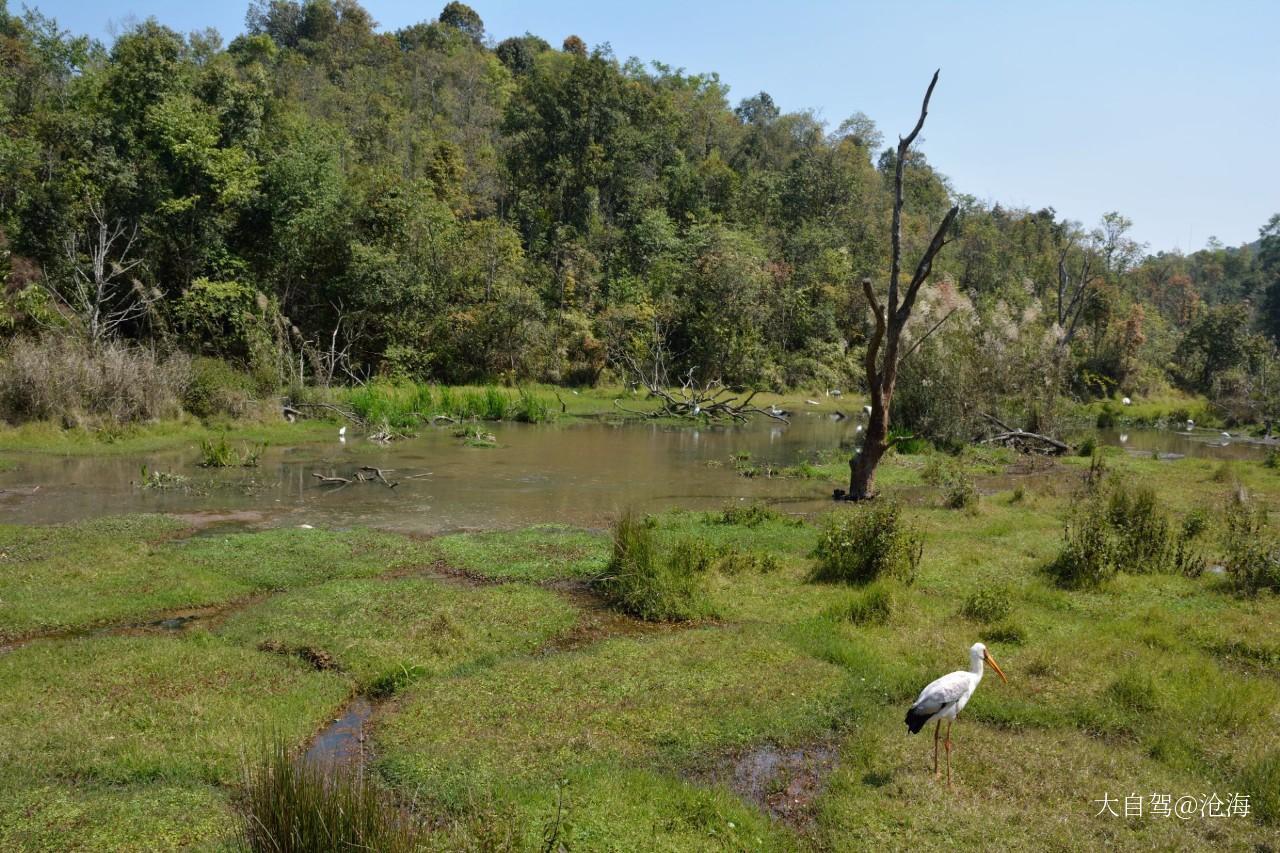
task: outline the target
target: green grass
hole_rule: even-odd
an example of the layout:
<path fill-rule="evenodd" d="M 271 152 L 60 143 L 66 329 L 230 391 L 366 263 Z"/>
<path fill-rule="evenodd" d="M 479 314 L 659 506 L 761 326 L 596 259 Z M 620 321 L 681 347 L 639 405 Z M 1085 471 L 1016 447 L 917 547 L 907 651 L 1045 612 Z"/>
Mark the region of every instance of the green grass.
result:
<path fill-rule="evenodd" d="M 552 592 L 520 585 L 471 588 L 427 579 L 408 578 L 392 580 L 339 580 L 279 595 L 232 615 L 217 633 L 252 648 L 270 642 L 288 649 L 312 648 L 328 652 L 341 670 L 351 676 L 363 691 L 388 692 L 407 682 L 491 661 L 502 655 L 531 652 L 575 623 L 576 610 Z"/>
<path fill-rule="evenodd" d="M 374 779 L 432 818 L 428 849 L 541 849 L 549 833 L 569 850 L 694 849 L 1258 849 L 1280 838 L 1276 733 L 1280 703 L 1280 596 L 1266 589 L 1246 598 L 1216 574 L 1119 573 L 1100 588 L 1061 589 L 1044 569 L 1061 550 L 1065 517 L 1088 459 L 1061 459 L 1056 474 L 1008 480 L 1022 498 L 992 495 L 967 514 L 948 509 L 920 479 L 920 457 L 892 457 L 882 484 L 924 540 L 914 583 L 862 587 L 808 582 L 820 528 L 770 511 L 665 512 L 650 530 L 657 549 L 692 539 L 711 556 L 704 593 L 717 620 L 699 625 L 645 625 L 556 590 L 597 573 L 609 560 L 608 536 L 564 527 L 463 534 L 419 542 L 388 534 L 289 530 L 179 540 L 180 524 L 154 516 L 45 528 L 0 527 L 0 623 L 9 636 L 130 619 L 188 603 L 257 597 L 219 626 L 182 637 L 97 635 L 35 642 L 0 655 L 0 848 L 145 849 L 210 843 L 227 830 L 241 759 L 267 729 L 299 747 L 353 690 L 396 689 L 372 721 Z M 707 773 L 766 743 L 798 749 L 815 740 L 837 747 L 840 763 L 818 788 L 801 829 L 772 820 L 732 788 L 733 777 Z M 1107 455 L 1107 465 L 1133 489 L 1152 488 L 1174 531 L 1192 516 L 1208 564 L 1222 561 L 1224 502 L 1233 489 L 1212 460 L 1162 461 Z M 954 726 L 953 793 L 932 779 L 930 738 L 906 736 L 903 711 L 927 681 L 965 665 L 968 645 L 985 640 L 1010 681 L 987 677 Z M 1255 815 L 1220 819 L 1094 818 L 1102 794 L 1249 794 Z M 1262 465 L 1237 465 L 1231 474 L 1261 507 L 1276 508 L 1280 481 Z M 280 649 L 322 649 L 339 669 L 318 673 L 297 656 L 258 651 L 264 641 Z M 1001 470 L 1009 460 L 984 453 L 960 458 L 968 471 Z M 485 582 L 427 577 L 438 560 Z"/>
<path fill-rule="evenodd" d="M 505 662 L 471 675 L 416 685 L 405 693 L 398 710 L 377 732 L 377 752 L 390 779 L 419 791 L 451 812 L 461 809 L 479 792 L 514 783 L 548 786 L 573 769 L 596 764 L 677 769 L 696 764 L 701 757 L 768 739 L 787 741 L 819 732 L 841 717 L 846 678 L 836 667 L 811 659 L 760 630 L 745 628 L 692 629 L 647 637 L 606 640 L 583 651 Z"/>
<path fill-rule="evenodd" d="M 494 579 L 509 580 L 544 581 L 554 578 L 586 578 L 598 573 L 607 564 L 610 544 L 606 536 L 574 528 L 555 525 L 540 525 L 518 530 L 455 534 L 432 540 L 430 544 L 432 552 L 455 568 L 467 573 Z"/>
<path fill-rule="evenodd" d="M 0 755 L 0 777 L 27 781 L 56 780 L 133 784 L 156 781 L 222 783 L 236 780 L 242 749 L 275 730 L 296 739 L 312 731 L 351 689 L 343 678 L 318 672 L 298 660 L 254 651 L 205 634 L 188 637 L 124 636 L 35 642 L 0 656 L 0 719 L 4 719 L 6 748 Z"/>
<path fill-rule="evenodd" d="M 0 784 L 0 849 L 57 853 L 64 851 L 168 851 L 213 847 L 229 836 L 235 827 L 226 792 L 212 785 L 156 782 L 132 785 L 65 783 L 13 784 Z"/>
<path fill-rule="evenodd" d="M 43 527 L 0 526 L 0 640 L 129 620 L 140 620 L 174 609 L 214 605 L 269 591 L 299 586 L 335 578 L 376 575 L 402 565 L 427 561 L 428 553 L 423 545 L 398 535 L 355 530 L 341 533 L 319 530 L 281 529 L 258 533 L 173 539 L 183 525 L 174 519 L 156 516 L 107 517 L 74 524 Z"/>

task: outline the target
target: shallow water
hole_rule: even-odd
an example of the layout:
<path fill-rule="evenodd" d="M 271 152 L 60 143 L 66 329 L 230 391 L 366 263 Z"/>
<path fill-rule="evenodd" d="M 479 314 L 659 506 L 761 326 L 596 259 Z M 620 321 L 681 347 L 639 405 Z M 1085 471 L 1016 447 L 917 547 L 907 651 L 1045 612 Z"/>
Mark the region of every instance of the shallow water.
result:
<path fill-rule="evenodd" d="M 502 423 L 485 426 L 497 437 L 498 448 L 467 447 L 447 429 L 427 429 L 419 437 L 381 445 L 356 437 L 330 443 L 267 449 L 257 469 L 200 469 L 196 447 L 123 457 L 65 457 L 37 454 L 15 457 L 16 467 L 0 475 L 0 520 L 22 523 L 53 523 L 107 514 L 147 512 L 221 514 L 240 527 L 299 525 L 338 527 L 363 525 L 425 533 L 472 528 L 514 527 L 547 521 L 601 527 L 624 506 L 648 512 L 675 505 L 712 509 L 734 499 L 762 498 L 820 504 L 829 499 L 829 487 L 815 481 L 741 477 L 734 469 L 731 454 L 750 453 L 753 462 L 789 466 L 854 435 L 851 423 L 810 414 L 788 424 L 758 422 L 738 427 L 696 428 L 639 423 L 615 424 L 588 422 L 536 426 Z M 322 484 L 313 474 L 353 478 L 361 466 L 381 468 L 395 489 L 375 480 L 335 486 Z M 142 467 L 189 478 L 187 488 L 153 489 L 140 486 Z"/>
<path fill-rule="evenodd" d="M 1266 442 L 1237 434 L 1225 435 L 1220 430 L 1198 429 L 1193 431 L 1146 429 L 1110 429 L 1097 431 L 1101 443 L 1119 446 L 1136 455 L 1160 454 L 1162 458 L 1176 458 L 1184 456 L 1242 460 L 1260 459 L 1269 448 L 1278 446 L 1276 442 Z"/>
<path fill-rule="evenodd" d="M 40 454 L 10 456 L 18 465 L 0 474 L 0 520 L 19 523 L 54 523 L 108 514 L 155 512 L 190 514 L 194 526 L 217 530 L 223 523 L 245 528 L 310 524 L 319 527 L 373 526 L 422 533 L 555 522 L 599 528 L 626 506 L 650 512 L 673 506 L 701 509 L 717 508 L 732 500 L 767 499 L 797 513 L 828 508 L 831 484 L 813 480 L 742 477 L 733 469 L 732 454 L 749 453 L 754 464 L 791 465 L 853 439 L 856 422 L 801 412 L 789 425 L 760 419 L 743 426 L 700 428 L 639 423 L 578 422 L 560 425 L 487 424 L 498 440 L 498 448 L 469 448 L 448 429 L 426 429 L 420 437 L 381 445 L 355 437 L 325 443 L 267 449 L 258 469 L 200 469 L 196 447 L 128 456 L 68 457 Z M 1154 430 L 1102 431 L 1101 440 L 1136 452 L 1257 459 L 1266 448 L 1206 431 L 1194 434 Z M 362 465 L 382 468 L 395 489 L 376 481 L 324 486 L 314 474 L 353 478 Z M 187 487 L 159 490 L 140 486 L 143 468 L 188 477 Z"/>

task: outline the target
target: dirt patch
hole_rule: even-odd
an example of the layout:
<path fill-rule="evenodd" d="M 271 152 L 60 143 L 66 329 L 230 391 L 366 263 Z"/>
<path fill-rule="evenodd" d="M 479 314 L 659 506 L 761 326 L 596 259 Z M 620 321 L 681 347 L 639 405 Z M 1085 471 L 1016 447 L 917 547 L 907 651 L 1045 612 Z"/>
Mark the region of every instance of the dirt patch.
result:
<path fill-rule="evenodd" d="M 731 755 L 708 770 L 694 774 L 699 782 L 726 785 L 743 798 L 754 803 L 773 818 L 803 832 L 810 828 L 813 822 L 813 804 L 823 789 L 827 777 L 837 766 L 839 755 L 834 743 L 823 740 L 804 745 L 786 748 L 768 743 Z"/>
<path fill-rule="evenodd" d="M 441 558 L 440 559 L 428 564 L 419 564 L 399 567 L 384 573 L 378 577 L 383 580 L 392 580 L 410 578 L 425 578 L 468 587 L 494 586 L 503 583 L 503 581 L 457 568 Z"/>
<path fill-rule="evenodd" d="M 340 668 L 330 653 L 322 649 L 307 645 L 292 647 L 280 641 L 268 639 L 261 642 L 257 647 L 259 651 L 287 656 L 295 656 L 306 662 L 318 671 L 325 671 L 336 670 Z"/>

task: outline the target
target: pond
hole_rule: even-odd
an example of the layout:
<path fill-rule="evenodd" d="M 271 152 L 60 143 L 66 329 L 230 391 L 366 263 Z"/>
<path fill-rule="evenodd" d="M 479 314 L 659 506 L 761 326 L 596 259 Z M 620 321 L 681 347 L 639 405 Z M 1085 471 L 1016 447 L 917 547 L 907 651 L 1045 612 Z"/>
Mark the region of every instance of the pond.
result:
<path fill-rule="evenodd" d="M 854 439 L 855 422 L 817 414 L 798 414 L 789 425 L 762 419 L 741 426 L 703 427 L 585 421 L 554 425 L 490 424 L 497 448 L 468 447 L 447 429 L 426 429 L 420 437 L 381 445 L 356 436 L 340 439 L 335 426 L 332 442 L 268 448 L 258 468 L 210 470 L 198 467 L 195 447 L 131 456 L 62 456 L 35 454 L 11 456 L 17 466 L 0 474 L 0 520 L 19 523 L 51 523 L 109 514 L 144 512 L 190 513 L 197 523 L 226 521 L 249 527 L 311 524 L 326 527 L 369 526 L 429 534 L 475 528 L 516 527 L 548 521 L 600 528 L 625 507 L 650 512 L 673 506 L 711 510 L 734 500 L 766 499 L 794 512 L 816 512 L 829 506 L 830 484 L 823 481 L 739 476 L 730 457 L 746 453 L 756 464 L 791 465 Z M 1103 431 L 1101 440 L 1136 452 L 1257 459 L 1264 447 L 1215 434 L 1134 429 Z M 383 469 L 395 489 L 376 481 L 334 486 L 322 484 L 314 474 L 352 478 L 362 465 Z M 188 477 L 185 487 L 158 489 L 141 487 L 143 465 L 149 470 Z"/>

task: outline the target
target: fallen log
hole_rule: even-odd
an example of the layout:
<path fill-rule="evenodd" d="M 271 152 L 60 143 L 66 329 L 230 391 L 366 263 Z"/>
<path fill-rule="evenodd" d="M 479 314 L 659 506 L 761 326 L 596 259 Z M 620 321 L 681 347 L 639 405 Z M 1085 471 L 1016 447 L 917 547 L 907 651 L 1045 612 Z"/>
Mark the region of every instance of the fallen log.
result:
<path fill-rule="evenodd" d="M 985 439 L 980 443 L 987 444 L 997 444 L 1014 448 L 1022 452 L 1033 453 L 1040 453 L 1048 455 L 1062 455 L 1072 451 L 1071 446 L 1063 442 L 1048 436 L 1019 430 L 1014 430 L 995 435 Z"/>

